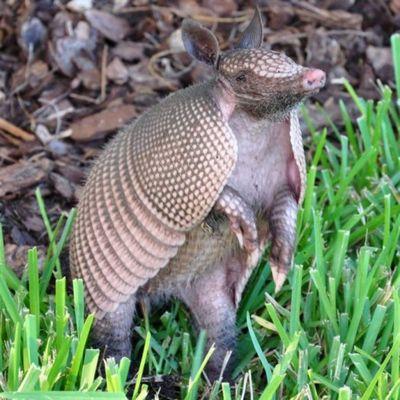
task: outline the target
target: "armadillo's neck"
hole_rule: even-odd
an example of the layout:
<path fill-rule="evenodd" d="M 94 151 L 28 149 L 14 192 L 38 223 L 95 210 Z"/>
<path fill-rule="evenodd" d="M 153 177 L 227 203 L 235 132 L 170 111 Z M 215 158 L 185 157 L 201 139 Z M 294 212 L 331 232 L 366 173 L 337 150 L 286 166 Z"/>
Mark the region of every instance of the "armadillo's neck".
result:
<path fill-rule="evenodd" d="M 238 108 L 242 113 L 246 113 L 248 116 L 257 121 L 267 120 L 271 122 L 280 122 L 288 118 L 291 112 L 295 106 L 287 107 L 280 107 L 279 103 L 275 104 L 258 102 L 253 104 L 249 103 L 241 104 Z"/>
<path fill-rule="evenodd" d="M 235 95 L 232 90 L 230 90 L 228 85 L 220 79 L 216 78 L 208 82 L 210 86 L 210 91 L 212 96 L 219 108 L 222 114 L 225 121 L 228 122 L 237 104 Z"/>

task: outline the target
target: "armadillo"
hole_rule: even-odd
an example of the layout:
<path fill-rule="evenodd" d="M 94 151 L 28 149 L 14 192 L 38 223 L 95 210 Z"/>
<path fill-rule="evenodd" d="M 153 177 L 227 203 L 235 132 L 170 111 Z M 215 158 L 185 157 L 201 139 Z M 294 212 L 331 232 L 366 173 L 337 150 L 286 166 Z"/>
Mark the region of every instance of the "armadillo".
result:
<path fill-rule="evenodd" d="M 260 12 L 256 10 L 253 18 L 233 49 L 221 52 L 216 38 L 212 32 L 193 20 L 183 20 L 182 39 L 188 53 L 197 60 L 209 65 L 215 73 L 210 80 L 178 91 L 169 96 L 119 132 L 107 146 L 91 169 L 79 203 L 70 246 L 70 263 L 72 275 L 84 279 L 87 308 L 96 316 L 92 337 L 94 344 L 107 347 L 107 354 L 117 359 L 130 355 L 132 326 L 137 302 L 165 300 L 172 297 L 180 299 L 190 310 L 197 328 L 206 330 L 209 345 L 215 344 L 216 348 L 207 370 L 211 378 L 218 377 L 226 353 L 234 351 L 236 338 L 235 325 L 236 311 L 247 281 L 266 246 L 270 242 L 270 266 L 277 291 L 281 287 L 291 266 L 295 246 L 297 213 L 303 199 L 305 186 L 305 159 L 297 112 L 298 106 L 306 97 L 319 91 L 325 85 L 325 74 L 321 70 L 302 67 L 285 55 L 262 48 L 263 32 Z"/>

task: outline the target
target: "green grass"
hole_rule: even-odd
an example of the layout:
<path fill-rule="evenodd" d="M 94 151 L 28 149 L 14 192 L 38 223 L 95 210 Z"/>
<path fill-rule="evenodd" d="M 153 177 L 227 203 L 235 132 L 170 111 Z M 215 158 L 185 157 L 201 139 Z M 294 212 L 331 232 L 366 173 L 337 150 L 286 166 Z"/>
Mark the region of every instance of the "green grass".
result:
<path fill-rule="evenodd" d="M 36 193 L 49 240 L 48 254 L 40 269 L 35 248 L 28 252 L 26 274 L 19 280 L 5 263 L 3 240 L 0 229 L 0 380 L 1 398 L 28 399 L 125 399 L 128 392 L 131 399 L 151 399 L 148 377 L 159 375 L 181 376 L 183 381 L 178 398 L 192 400 L 199 398 L 230 399 L 400 399 L 400 175 L 399 110 L 396 100 L 400 98 L 400 35 L 393 35 L 392 45 L 395 62 L 396 94 L 381 84 L 382 100 L 375 102 L 359 98 L 350 84 L 344 83 L 359 111 L 358 119 L 352 121 L 342 101 L 342 124 L 329 126 L 333 133 L 328 136 L 327 131 L 317 132 L 305 114 L 311 137 L 307 144 L 308 166 L 308 186 L 298 225 L 298 246 L 294 267 L 287 282 L 277 296 L 272 295 L 274 289 L 268 263 L 263 261 L 250 279 L 238 312 L 239 347 L 235 371 L 236 385 L 218 381 L 210 388 L 201 372 L 213 350 L 206 352 L 204 332 L 196 338 L 192 330 L 188 313 L 178 302 L 137 321 L 133 360 L 123 359 L 118 366 L 113 360 L 103 361 L 100 350 L 87 347 L 93 316 L 85 316 L 82 281 L 74 280 L 72 293 L 67 293 L 67 283 L 61 274 L 59 256 L 68 239 L 75 212 L 61 216 L 55 227 L 50 223 L 40 192 Z M 131 362 L 137 374 L 133 380 L 127 380 Z M 105 364 L 103 377 L 97 373 L 100 362 Z M 54 289 L 48 285 L 55 279 Z"/>

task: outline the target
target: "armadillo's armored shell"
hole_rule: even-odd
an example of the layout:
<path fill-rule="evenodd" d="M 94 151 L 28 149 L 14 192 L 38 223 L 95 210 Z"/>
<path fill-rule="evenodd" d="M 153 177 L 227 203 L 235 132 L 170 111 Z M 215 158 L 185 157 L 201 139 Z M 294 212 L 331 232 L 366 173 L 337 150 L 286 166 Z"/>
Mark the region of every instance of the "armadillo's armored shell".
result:
<path fill-rule="evenodd" d="M 129 136 L 128 147 L 135 149 L 127 155 L 132 182 L 137 194 L 146 206 L 163 222 L 174 229 L 187 231 L 203 220 L 211 209 L 234 167 L 237 153 L 236 140 L 229 127 L 223 119 L 222 114 L 209 94 L 205 85 L 199 85 L 179 92 L 148 113 L 145 118 L 140 119 L 135 127 L 135 133 Z"/>
<path fill-rule="evenodd" d="M 169 97 L 118 135 L 105 150 L 92 169 L 80 201 L 70 247 L 70 261 L 73 275 L 84 278 L 88 308 L 100 318 L 107 312 L 114 311 L 119 304 L 126 301 L 136 290 L 150 279 L 174 257 L 185 239 L 185 232 L 190 230 L 206 217 L 223 188 L 235 165 L 237 154 L 236 141 L 229 127 L 224 120 L 206 85 L 202 85 L 181 91 Z"/>

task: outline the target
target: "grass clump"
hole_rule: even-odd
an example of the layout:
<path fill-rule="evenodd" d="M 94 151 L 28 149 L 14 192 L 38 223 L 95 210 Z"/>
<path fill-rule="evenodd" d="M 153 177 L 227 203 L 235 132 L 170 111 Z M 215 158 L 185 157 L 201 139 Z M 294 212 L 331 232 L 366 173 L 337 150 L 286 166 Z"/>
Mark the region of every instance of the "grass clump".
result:
<path fill-rule="evenodd" d="M 317 132 L 305 114 L 311 135 L 307 153 L 310 157 L 305 201 L 299 214 L 298 245 L 293 272 L 279 294 L 272 298 L 273 286 L 268 263 L 263 261 L 250 279 L 238 313 L 239 345 L 235 372 L 236 385 L 217 381 L 213 387 L 208 387 L 201 373 L 213 349 L 205 354 L 205 335 L 201 332 L 195 344 L 187 311 L 174 301 L 167 309 L 146 317 L 135 327 L 136 343 L 133 360 L 123 359 L 118 365 L 112 360 L 105 360 L 104 377 L 97 374 L 101 351 L 87 347 L 93 316 L 85 316 L 82 280 L 74 280 L 71 294 L 67 292 L 67 283 L 61 272 L 59 256 L 68 239 L 75 211 L 62 216 L 54 228 L 50 224 L 40 192 L 37 199 L 50 242 L 46 259 L 40 273 L 36 248 L 28 252 L 26 272 L 20 280 L 6 265 L 1 230 L 0 237 L 0 397 L 20 399 L 126 399 L 147 399 L 156 397 L 149 389 L 153 376 L 184 376 L 182 385 L 163 384 L 176 387 L 175 398 L 188 399 L 330 399 L 400 399 L 400 272 L 399 268 L 400 206 L 400 118 L 398 105 L 394 100 L 400 98 L 400 34 L 392 37 L 397 94 L 380 84 L 381 100 L 374 102 L 360 98 L 348 82 L 344 85 L 359 110 L 359 117 L 352 122 L 344 103 L 340 103 L 344 129 L 331 125 L 333 133 L 328 139 L 327 131 Z M 137 373 L 134 380 L 127 380 L 131 361 Z M 53 276 L 55 280 L 55 290 L 48 289 Z"/>

